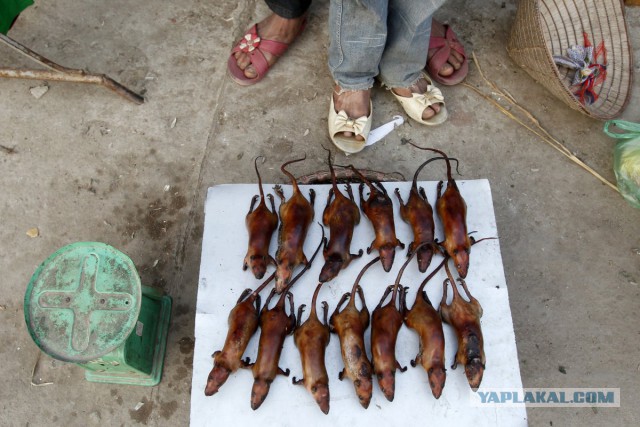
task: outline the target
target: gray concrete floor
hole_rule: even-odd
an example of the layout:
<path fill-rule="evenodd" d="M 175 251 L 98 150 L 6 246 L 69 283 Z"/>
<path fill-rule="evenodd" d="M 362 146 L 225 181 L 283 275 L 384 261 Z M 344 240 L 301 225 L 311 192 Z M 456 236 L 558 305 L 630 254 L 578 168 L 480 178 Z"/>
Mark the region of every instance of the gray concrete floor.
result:
<path fill-rule="evenodd" d="M 307 153 L 307 161 L 293 172 L 299 175 L 327 168 L 321 144 L 329 145 L 326 124 L 331 79 L 326 66 L 328 1 L 313 2 L 308 29 L 259 86 L 241 89 L 225 77 L 226 60 L 233 39 L 268 12 L 261 1 L 215 1 L 152 2 L 58 0 L 39 3 L 22 14 L 10 36 L 60 64 L 105 73 L 145 95 L 147 103 L 136 106 L 99 87 L 50 82 L 48 92 L 38 100 L 28 90 L 43 81 L 0 80 L 0 144 L 16 151 L 0 150 L 0 268 L 2 279 L 0 302 L 1 369 L 0 425 L 184 425 L 188 423 L 195 305 L 206 189 L 213 184 L 255 182 L 251 159 L 260 153 L 268 158 L 262 177 L 268 182 L 285 182 L 277 167 L 284 160 Z M 588 408 L 528 409 L 530 425 L 640 425 L 639 351 L 640 213 L 603 185 L 464 86 L 443 88 L 451 115 L 447 124 L 433 129 L 407 123 L 377 145 L 351 160 L 363 167 L 411 176 L 422 157 L 400 144 L 402 138 L 443 149 L 460 160 L 465 179 L 488 178 L 491 183 L 517 341 L 523 383 L 527 387 L 621 387 L 621 408 L 596 410 Z M 40 388 L 30 385 L 32 370 L 40 352 L 26 332 L 22 304 L 26 286 L 37 265 L 63 244 L 88 240 L 109 243 L 133 257 L 144 283 L 162 288 L 175 299 L 163 382 L 155 388 L 101 385 L 85 382 L 82 369 L 43 356 L 35 375 L 36 381 L 54 383 Z M 479 7 L 471 0 L 451 0 L 436 16 L 452 24 L 470 52 L 474 50 L 488 75 L 522 102 L 556 138 L 612 182 L 612 140 L 602 134 L 602 124 L 567 108 L 520 69 L 507 56 L 505 45 L 516 8 L 514 1 L 489 0 Z M 374 90 L 375 123 L 382 123 L 401 110 L 386 90 Z M 635 56 L 640 59 L 640 8 L 627 10 Z M 640 84 L 634 83 L 632 102 L 622 118 L 640 121 Z M 2 47 L 2 65 L 25 64 L 24 60 Z M 432 168 L 421 175 L 424 180 L 441 180 L 443 170 Z M 468 81 L 482 83 L 472 65 Z M 37 226 L 39 237 L 27 237 L 26 230 Z M 338 153 L 336 163 L 346 159 Z"/>

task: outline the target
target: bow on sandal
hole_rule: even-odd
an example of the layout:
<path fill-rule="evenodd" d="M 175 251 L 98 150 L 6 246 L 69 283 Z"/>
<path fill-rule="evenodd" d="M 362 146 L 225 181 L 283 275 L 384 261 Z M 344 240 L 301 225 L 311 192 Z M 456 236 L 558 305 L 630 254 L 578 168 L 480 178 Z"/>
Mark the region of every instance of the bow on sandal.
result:
<path fill-rule="evenodd" d="M 454 85 L 459 83 L 464 80 L 468 73 L 468 63 L 464 48 L 449 25 L 437 23 L 444 27 L 445 37 L 437 36 L 430 36 L 429 51 L 437 50 L 427 61 L 426 70 L 433 79 L 437 82 L 444 85 Z M 460 54 L 463 58 L 460 68 L 448 76 L 442 76 L 438 74 L 443 65 L 448 62 L 452 49 Z"/>
<path fill-rule="evenodd" d="M 328 121 L 329 133 L 331 140 L 335 146 L 345 153 L 350 154 L 357 153 L 361 151 L 365 148 L 367 139 L 370 131 L 372 119 L 372 103 L 370 100 L 369 116 L 363 116 L 356 119 L 350 118 L 344 110 L 336 113 L 333 98 L 331 96 L 331 101 Z M 342 134 L 348 131 L 354 135 L 348 138 Z M 363 140 L 356 139 L 356 136 L 362 136 Z"/>
<path fill-rule="evenodd" d="M 273 40 L 263 39 L 258 34 L 258 27 L 255 23 L 233 48 L 229 57 L 227 67 L 228 73 L 231 79 L 238 84 L 243 86 L 247 86 L 255 84 L 262 80 L 269 70 L 270 66 L 263 52 L 267 52 L 277 57 L 281 56 L 286 52 L 290 45 L 286 43 Z M 244 52 L 250 57 L 250 63 L 255 69 L 257 74 L 255 78 L 249 78 L 245 76 L 244 71 L 238 67 L 235 52 Z M 303 31 L 306 25 L 306 18 L 302 23 L 298 35 Z"/>
<path fill-rule="evenodd" d="M 437 125 L 446 121 L 448 114 L 447 110 L 445 106 L 444 97 L 440 89 L 434 86 L 432 80 L 423 72 L 422 77 L 428 82 L 427 89 L 424 93 L 413 93 L 411 98 L 398 95 L 392 90 L 390 91 L 401 104 L 407 115 L 421 124 L 430 125 Z M 426 108 L 436 104 L 441 104 L 439 111 L 428 119 L 424 120 L 422 115 Z"/>

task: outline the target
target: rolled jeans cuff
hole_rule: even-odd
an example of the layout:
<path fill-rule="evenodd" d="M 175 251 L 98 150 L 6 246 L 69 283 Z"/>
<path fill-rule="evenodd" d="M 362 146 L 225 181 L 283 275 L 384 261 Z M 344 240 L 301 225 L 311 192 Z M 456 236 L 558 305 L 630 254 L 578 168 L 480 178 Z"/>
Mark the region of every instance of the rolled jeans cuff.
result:
<path fill-rule="evenodd" d="M 416 84 L 422 77 L 422 71 L 420 71 L 415 78 L 412 78 L 408 79 L 409 83 L 407 83 L 407 81 L 395 83 L 397 82 L 394 82 L 382 81 L 382 85 L 388 90 L 390 90 L 394 88 L 408 88 Z"/>
<path fill-rule="evenodd" d="M 336 92 L 339 96 L 345 92 L 352 91 L 357 91 L 368 90 L 372 88 L 373 86 L 373 80 L 369 83 L 361 83 L 348 85 L 344 85 L 337 81 L 335 81 L 335 85 L 336 83 L 340 88 L 340 90 Z"/>

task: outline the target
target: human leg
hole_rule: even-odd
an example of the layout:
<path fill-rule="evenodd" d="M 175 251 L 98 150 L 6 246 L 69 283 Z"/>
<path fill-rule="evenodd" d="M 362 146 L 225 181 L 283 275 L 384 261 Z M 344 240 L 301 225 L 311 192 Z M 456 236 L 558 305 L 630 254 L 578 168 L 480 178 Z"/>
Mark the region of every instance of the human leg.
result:
<path fill-rule="evenodd" d="M 385 49 L 380 62 L 380 77 L 384 84 L 390 87 L 408 87 L 418 80 L 427 58 L 427 51 L 425 47 L 429 45 L 432 17 L 436 10 L 443 4 L 445 0 L 389 0 L 388 33 Z"/>
<path fill-rule="evenodd" d="M 379 72 L 379 65 L 385 46 L 387 34 L 387 0 L 362 0 L 357 2 L 350 0 L 331 0 L 329 18 L 330 43 L 329 50 L 329 67 L 334 80 L 345 90 L 364 90 L 372 87 L 375 77 Z"/>
<path fill-rule="evenodd" d="M 344 151 L 355 152 L 363 148 L 370 124 L 371 114 L 370 90 L 379 71 L 379 63 L 386 41 L 387 0 L 364 0 L 357 2 L 346 0 L 331 0 L 329 19 L 330 42 L 329 51 L 329 68 L 336 84 L 332 96 L 329 124 L 330 135 L 334 143 Z M 369 127 L 357 126 L 358 119 L 361 125 L 366 122 Z"/>
<path fill-rule="evenodd" d="M 439 89 L 435 88 L 429 78 L 423 75 L 423 70 L 427 55 L 426 46 L 428 46 L 431 30 L 432 15 L 442 4 L 445 0 L 390 0 L 389 8 L 387 44 L 380 63 L 380 77 L 383 83 L 392 90 L 393 94 L 397 97 L 411 117 L 425 124 L 438 124 L 446 119 L 446 110 L 444 106 L 444 99 Z"/>

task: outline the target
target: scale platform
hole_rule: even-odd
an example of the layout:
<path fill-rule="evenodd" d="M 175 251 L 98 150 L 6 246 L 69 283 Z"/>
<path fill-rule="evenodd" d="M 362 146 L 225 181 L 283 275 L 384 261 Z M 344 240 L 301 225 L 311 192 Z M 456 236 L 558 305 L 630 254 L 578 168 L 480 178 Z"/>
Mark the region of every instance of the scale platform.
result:
<path fill-rule="evenodd" d="M 291 377 L 302 377 L 300 357 L 292 336 L 286 338 L 279 366 L 292 371 L 289 377 L 277 376 L 263 405 L 254 412 L 249 405 L 253 378 L 250 370 L 241 370 L 231 375 L 218 393 L 210 397 L 204 395 L 206 380 L 212 366 L 212 353 L 222 348 L 227 332 L 227 317 L 244 288 L 256 288 L 262 281 L 256 280 L 250 272 L 241 270 L 247 247 L 247 234 L 244 222 L 252 196 L 259 192 L 256 184 L 234 184 L 209 187 L 205 208 L 205 219 L 195 329 L 195 344 L 191 400 L 191 425 L 282 426 L 298 427 L 303 419 L 305 425 L 343 425 L 356 426 L 419 425 L 427 420 L 430 425 L 520 426 L 527 425 L 526 407 L 487 408 L 474 405 L 463 367 L 450 369 L 458 344 L 451 326 L 444 324 L 447 379 L 442 396 L 437 401 L 432 395 L 425 372 L 421 367 L 413 368 L 408 364 L 418 354 L 418 336 L 403 325 L 397 340 L 396 357 L 402 366 L 409 366 L 405 373 L 397 372 L 394 402 L 387 401 L 374 378 L 373 396 L 368 409 L 361 408 L 350 380 L 338 381 L 338 374 L 343 368 L 338 337 L 332 334 L 326 353 L 326 365 L 330 380 L 330 413 L 324 415 L 305 388 L 291 384 Z M 486 240 L 472 247 L 470 268 L 466 281 L 473 296 L 479 300 L 485 311 L 481 322 L 485 342 L 486 368 L 480 389 L 522 387 L 510 306 L 498 240 Z M 488 180 L 456 181 L 468 206 L 468 228 L 477 239 L 498 236 Z M 341 296 L 350 290 L 358 273 L 376 254 L 366 255 L 366 249 L 374 239 L 373 227 L 363 214 L 361 223 L 355 228 L 351 253 L 364 249 L 365 256 L 355 260 L 332 281 L 325 283 L 319 294 L 319 301 L 328 301 L 330 315 Z M 366 272 L 361 282 L 370 312 L 377 305 L 386 287 L 393 284 L 407 252 L 398 248 L 392 270 L 386 274 L 378 262 Z M 321 221 L 330 185 L 299 186 L 307 197 L 310 187 L 316 191 L 315 216 L 305 243 L 305 254 L 310 257 L 320 241 L 322 231 L 316 222 Z M 301 304 L 307 305 L 303 320 L 308 316 L 311 299 L 324 261 L 320 252 L 310 270 L 292 288 L 296 309 Z M 405 201 L 411 182 L 383 182 L 392 199 L 396 213 L 395 220 L 397 237 L 408 246 L 412 239 L 411 228 L 400 219 L 398 202 L 392 192 L 398 187 Z M 412 262 L 405 271 L 401 283 L 410 288 L 406 304 L 413 305 L 417 288 L 425 276 L 419 272 L 416 263 Z M 441 298 L 445 273 L 442 269 L 426 287 L 431 302 L 437 305 Z M 259 329 L 250 342 L 244 356 L 256 360 Z M 436 195 L 436 182 L 420 182 L 433 206 Z M 442 227 L 436 218 L 436 237 L 442 240 Z M 277 242 L 276 231 L 272 240 L 270 253 L 275 255 Z M 435 256 L 429 271 L 438 265 L 442 258 Z M 287 198 L 291 195 L 291 185 L 282 187 Z M 369 357 L 370 327 L 365 337 Z M 357 185 L 353 184 L 354 195 L 359 204 Z M 265 191 L 273 193 L 271 185 L 265 184 Z M 262 292 L 264 302 L 270 288 Z"/>
<path fill-rule="evenodd" d="M 35 343 L 48 355 L 62 361 L 75 363 L 85 369 L 85 377 L 88 381 L 132 385 L 153 386 L 159 383 L 162 375 L 171 307 L 171 298 L 154 288 L 142 286 L 134 264 L 128 256 L 109 245 L 98 242 L 77 242 L 59 249 L 40 265 L 32 277 L 25 294 L 24 310 L 27 327 Z"/>

